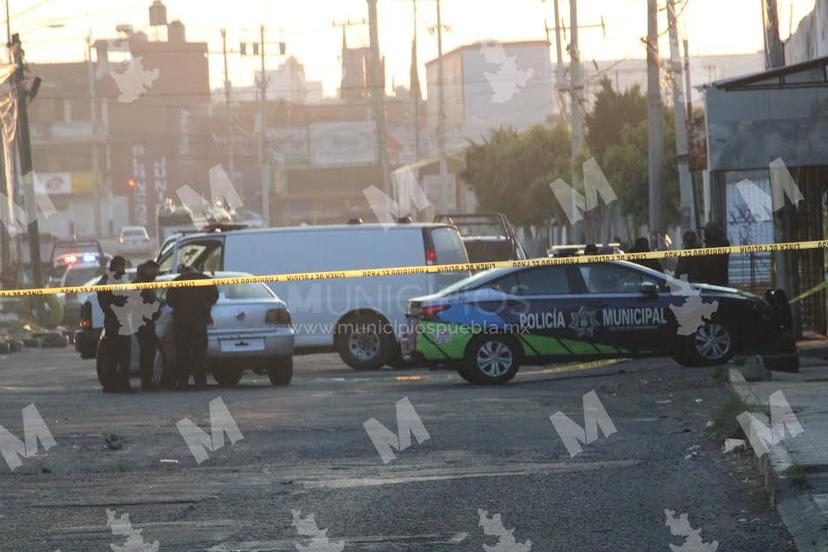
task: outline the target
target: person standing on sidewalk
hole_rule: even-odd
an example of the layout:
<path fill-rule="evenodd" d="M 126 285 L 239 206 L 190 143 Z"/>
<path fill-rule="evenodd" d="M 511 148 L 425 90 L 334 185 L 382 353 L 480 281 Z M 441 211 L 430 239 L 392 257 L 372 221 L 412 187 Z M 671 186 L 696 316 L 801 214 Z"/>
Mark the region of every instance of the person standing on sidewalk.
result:
<path fill-rule="evenodd" d="M 709 255 L 705 257 L 706 271 L 707 276 L 705 282 L 714 285 L 725 286 L 729 286 L 729 253 L 715 255 Z M 708 222 L 704 228 L 704 239 L 706 247 L 728 247 L 731 245 L 720 225 L 714 222 Z"/>
<path fill-rule="evenodd" d="M 212 306 L 217 302 L 219 295 L 217 285 L 206 285 L 204 286 L 171 288 L 167 294 L 167 303 L 173 310 L 173 324 L 176 353 L 176 362 L 177 374 L 176 389 L 185 390 L 191 373 L 197 390 L 207 389 L 206 374 L 207 332 Z M 211 280 L 210 276 L 197 271 L 191 267 L 183 267 L 180 274 L 174 281 L 206 279 Z"/>
<path fill-rule="evenodd" d="M 153 374 L 157 350 L 159 341 L 156 332 L 155 322 L 160 315 L 160 302 L 154 289 L 142 289 L 139 295 L 144 304 L 154 305 L 156 310 L 149 318 L 145 317 L 137 332 L 139 346 L 141 391 L 153 390 Z M 140 264 L 137 268 L 137 273 L 134 282 L 138 283 L 155 281 L 160 266 L 154 261 L 150 260 Z"/>

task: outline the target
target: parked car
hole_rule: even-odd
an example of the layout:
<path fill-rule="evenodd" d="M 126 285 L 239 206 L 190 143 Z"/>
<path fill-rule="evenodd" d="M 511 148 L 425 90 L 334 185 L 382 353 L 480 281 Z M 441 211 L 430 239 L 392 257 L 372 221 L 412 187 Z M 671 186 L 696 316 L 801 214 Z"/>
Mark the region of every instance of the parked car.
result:
<path fill-rule="evenodd" d="M 57 284 L 57 287 L 74 287 L 79 286 L 94 285 L 103 273 L 100 263 L 94 263 L 82 263 L 69 266 Z M 63 322 L 65 326 L 74 326 L 78 324 L 80 319 L 80 312 L 82 303 L 86 298 L 86 294 L 77 295 L 79 294 L 72 292 L 70 293 L 58 293 L 56 296 L 57 300 L 62 304 L 64 313 Z"/>
<path fill-rule="evenodd" d="M 145 226 L 122 226 L 119 236 L 117 250 L 122 255 L 150 254 L 152 251 L 152 245 Z"/>
<path fill-rule="evenodd" d="M 459 232 L 451 225 L 426 223 L 389 224 L 357 224 L 245 230 L 183 236 L 165 245 L 157 259 L 162 271 L 173 271 L 183 263 L 203 271 L 224 270 L 247 272 L 260 275 L 369 268 L 384 269 L 394 267 L 467 263 L 468 259 Z M 398 338 L 405 321 L 405 308 L 409 298 L 437 291 L 469 274 L 461 271 L 432 274 L 419 273 L 358 278 L 295 281 L 270 284 L 271 288 L 288 303 L 294 322 L 296 350 L 301 353 L 335 350 L 349 367 L 361 370 L 377 369 L 384 365 L 401 363 Z"/>
<path fill-rule="evenodd" d="M 219 299 L 212 309 L 208 335 L 207 365 L 219 385 L 236 385 L 240 380 L 245 369 L 260 374 L 267 374 L 273 385 L 288 385 L 292 378 L 293 333 L 290 314 L 284 302 L 266 285 L 257 283 L 219 286 Z M 102 339 L 103 313 L 94 296 L 86 300 L 82 308 L 81 329 L 76 333 L 75 346 L 82 358 L 96 358 L 99 379 L 102 373 L 103 362 Z M 165 374 L 171 374 L 176 359 L 172 320 L 172 309 L 164 304 L 155 328 L 160 340 L 154 373 L 156 383 L 160 382 Z M 138 373 L 137 339 L 133 339 L 132 371 Z M 213 277 L 243 277 L 249 274 L 234 272 L 216 272 Z M 159 281 L 172 280 L 174 275 L 158 277 Z M 163 302 L 167 290 L 161 289 L 159 295 Z"/>
<path fill-rule="evenodd" d="M 456 213 L 452 214 L 440 214 L 435 217 L 435 222 L 455 225 L 461 235 L 471 262 L 482 262 L 527 259 L 526 253 L 506 216 L 500 213 Z"/>
<path fill-rule="evenodd" d="M 714 365 L 726 363 L 736 353 L 772 354 L 798 360 L 792 329 L 790 307 L 783 292 L 770 293 L 765 299 L 736 289 L 700 284 L 689 284 L 633 263 L 618 261 L 604 263 L 487 270 L 430 296 L 411 299 L 407 312 L 411 322 L 402 344 L 405 354 L 430 364 L 453 368 L 467 381 L 478 384 L 496 384 L 508 382 L 522 365 L 565 360 L 669 355 L 682 365 Z"/>

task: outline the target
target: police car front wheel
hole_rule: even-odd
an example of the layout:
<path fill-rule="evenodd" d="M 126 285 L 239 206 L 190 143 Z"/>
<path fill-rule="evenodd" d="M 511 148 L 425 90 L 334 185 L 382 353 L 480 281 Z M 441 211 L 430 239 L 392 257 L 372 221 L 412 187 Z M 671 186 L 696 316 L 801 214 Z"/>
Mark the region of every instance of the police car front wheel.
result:
<path fill-rule="evenodd" d="M 485 335 L 476 337 L 469 345 L 466 352 L 465 365 L 460 370 L 461 377 L 471 383 L 481 385 L 502 384 L 512 379 L 518 371 L 520 362 L 520 350 L 516 342 L 508 336 Z"/>

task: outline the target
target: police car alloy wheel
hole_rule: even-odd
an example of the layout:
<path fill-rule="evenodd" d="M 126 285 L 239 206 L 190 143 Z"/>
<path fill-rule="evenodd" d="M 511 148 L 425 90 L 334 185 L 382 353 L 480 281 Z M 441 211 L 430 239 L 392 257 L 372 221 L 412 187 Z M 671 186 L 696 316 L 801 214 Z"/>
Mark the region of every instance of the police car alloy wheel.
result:
<path fill-rule="evenodd" d="M 519 351 L 513 340 L 503 336 L 481 336 L 472 341 L 467 351 L 466 360 L 467 365 L 462 370 L 461 377 L 472 383 L 481 384 L 495 384 L 504 383 L 512 379 L 519 369 Z"/>
<path fill-rule="evenodd" d="M 725 326 L 715 322 L 707 322 L 697 330 L 693 337 L 693 350 L 699 361 L 706 364 L 717 364 L 727 362 L 733 355 L 733 340 L 731 334 Z"/>

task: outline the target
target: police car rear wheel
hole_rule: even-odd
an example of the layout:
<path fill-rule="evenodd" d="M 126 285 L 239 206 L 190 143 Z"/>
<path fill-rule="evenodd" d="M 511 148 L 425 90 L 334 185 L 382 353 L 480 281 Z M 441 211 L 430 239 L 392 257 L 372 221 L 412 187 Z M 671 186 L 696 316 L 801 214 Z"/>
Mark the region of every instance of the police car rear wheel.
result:
<path fill-rule="evenodd" d="M 723 364 L 732 358 L 734 354 L 733 339 L 731 333 L 724 325 L 714 322 L 707 322 L 696 331 L 692 338 L 691 356 L 695 364 L 702 365 L 712 365 Z"/>
<path fill-rule="evenodd" d="M 519 350 L 513 340 L 503 336 L 481 336 L 472 341 L 467 350 L 466 357 L 466 366 L 461 369 L 460 376 L 472 383 L 484 385 L 504 383 L 512 379 L 519 369 Z"/>

